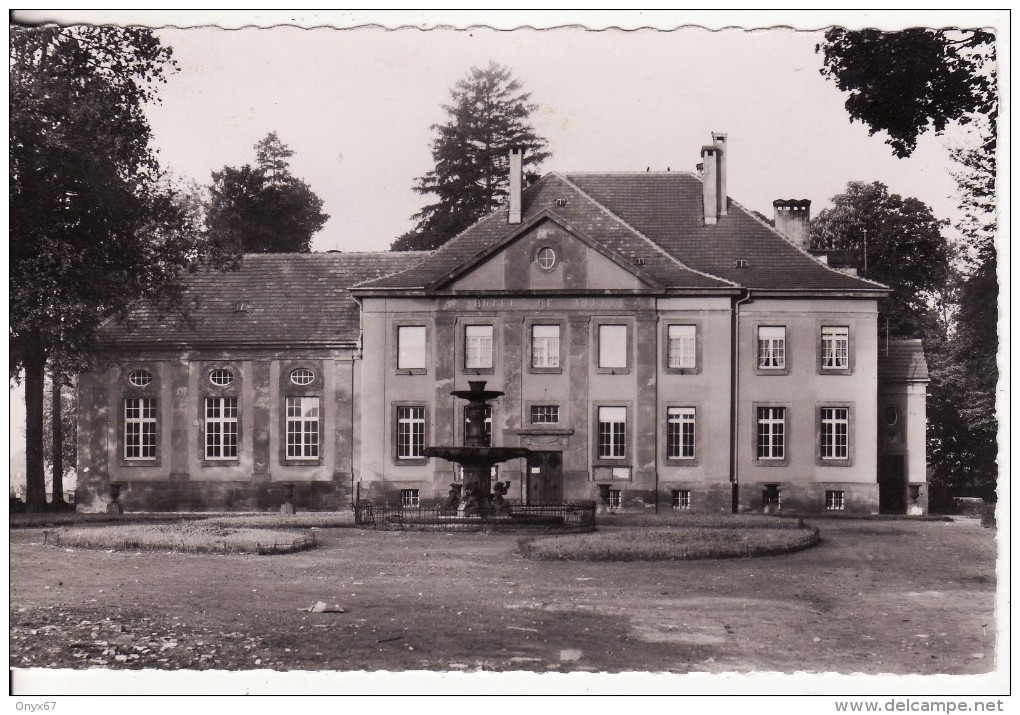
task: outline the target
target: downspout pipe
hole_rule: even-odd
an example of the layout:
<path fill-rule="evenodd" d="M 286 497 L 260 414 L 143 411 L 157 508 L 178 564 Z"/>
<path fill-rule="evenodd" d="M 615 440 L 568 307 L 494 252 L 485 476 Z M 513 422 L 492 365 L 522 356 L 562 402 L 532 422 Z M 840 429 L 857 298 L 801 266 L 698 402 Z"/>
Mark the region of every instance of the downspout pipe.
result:
<path fill-rule="evenodd" d="M 731 318 L 732 328 L 731 357 L 731 400 L 730 408 L 731 416 L 730 472 L 731 492 L 731 510 L 735 515 L 739 510 L 739 470 L 738 465 L 739 435 L 739 395 L 740 381 L 739 377 L 741 365 L 740 360 L 740 307 L 751 302 L 753 298 L 749 290 L 744 289 L 743 295 L 734 302 Z"/>

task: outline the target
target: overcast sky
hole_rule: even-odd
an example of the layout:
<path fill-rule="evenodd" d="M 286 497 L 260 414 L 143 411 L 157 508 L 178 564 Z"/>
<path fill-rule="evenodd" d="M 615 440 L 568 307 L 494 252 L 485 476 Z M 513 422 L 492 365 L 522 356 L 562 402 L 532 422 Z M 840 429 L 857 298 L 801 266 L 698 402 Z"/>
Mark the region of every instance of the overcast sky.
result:
<path fill-rule="evenodd" d="M 548 139 L 552 154 L 543 171 L 597 171 L 692 170 L 712 130 L 729 133 L 729 193 L 736 201 L 770 216 L 774 198 L 809 198 L 814 216 L 852 180 L 883 181 L 896 193 L 918 197 L 930 205 L 938 218 L 954 219 L 956 202 L 946 139 L 925 135 L 911 159 L 895 159 L 879 134 L 870 138 L 864 124 L 851 124 L 843 106 L 845 96 L 819 74 L 822 59 L 814 50 L 822 32 L 773 29 L 590 31 L 579 28 L 503 31 L 488 29 L 303 29 L 284 27 L 223 30 L 218 27 L 158 30 L 160 40 L 172 48 L 180 68 L 159 91 L 163 103 L 149 109 L 155 144 L 165 165 L 178 175 L 208 185 L 213 171 L 254 161 L 254 143 L 273 130 L 295 151 L 291 167 L 324 201 L 331 218 L 312 244 L 315 250 L 384 250 L 413 224 L 410 218 L 426 201 L 411 189 L 415 179 L 432 168 L 430 125 L 444 121 L 449 89 L 472 68 L 493 61 L 509 66 L 536 103 L 535 129 Z M 821 27 L 836 22 L 859 27 L 863 23 L 894 29 L 920 24 L 1003 25 L 1003 14 L 963 12 L 883 13 L 705 13 L 462 13 L 213 13 L 94 11 L 17 13 L 18 19 L 189 25 L 213 22 L 233 28 L 247 23 L 355 26 L 375 22 L 391 27 L 447 22 L 463 28 L 486 21 L 502 27 L 588 23 L 590 27 L 703 24 L 708 27 Z M 12 472 L 23 468 L 23 398 L 20 390 L 11 393 Z M 1007 57 L 1008 43 L 1000 44 L 1000 58 Z"/>
<path fill-rule="evenodd" d="M 411 190 L 414 180 L 432 168 L 430 125 L 445 121 L 449 89 L 473 66 L 484 66 L 491 60 L 510 67 L 539 107 L 533 117 L 537 132 L 548 139 L 552 154 L 542 171 L 597 171 L 692 170 L 712 130 L 729 132 L 729 193 L 735 200 L 771 216 L 774 198 L 811 198 L 815 215 L 851 180 L 882 180 L 893 192 L 919 197 L 941 218 L 952 218 L 955 202 L 945 139 L 925 136 L 911 159 L 895 159 L 879 135 L 869 137 L 865 125 L 850 123 L 838 88 L 819 74 L 821 59 L 814 49 L 822 33 L 778 29 L 758 31 L 698 29 L 589 32 L 581 29 L 494 31 L 335 29 L 234 29 L 204 28 L 159 30 L 159 38 L 172 48 L 181 68 L 159 92 L 163 102 L 149 111 L 155 141 L 165 165 L 177 174 L 207 185 L 213 170 L 254 161 L 253 144 L 272 130 L 293 150 L 292 168 L 323 200 L 330 220 L 314 242 L 315 250 L 382 250 L 413 225 L 410 218 L 426 200 Z"/>

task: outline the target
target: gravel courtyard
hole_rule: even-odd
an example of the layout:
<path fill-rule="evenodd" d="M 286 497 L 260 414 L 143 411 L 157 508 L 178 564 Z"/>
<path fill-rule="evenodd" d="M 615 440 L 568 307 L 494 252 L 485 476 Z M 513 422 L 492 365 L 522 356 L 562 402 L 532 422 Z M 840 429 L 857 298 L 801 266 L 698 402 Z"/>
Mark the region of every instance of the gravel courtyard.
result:
<path fill-rule="evenodd" d="M 528 561 L 518 555 L 515 535 L 404 533 L 345 528 L 316 530 L 319 548 L 301 553 L 272 556 L 89 551 L 44 545 L 42 529 L 11 530 L 11 666 L 17 668 L 360 670 L 453 670 L 737 672 L 776 671 L 981 674 L 994 668 L 996 531 L 981 528 L 977 521 L 933 522 L 808 519 L 821 530 L 822 544 L 802 552 L 776 557 L 664 563 L 588 563 Z M 343 612 L 303 611 L 320 601 Z"/>

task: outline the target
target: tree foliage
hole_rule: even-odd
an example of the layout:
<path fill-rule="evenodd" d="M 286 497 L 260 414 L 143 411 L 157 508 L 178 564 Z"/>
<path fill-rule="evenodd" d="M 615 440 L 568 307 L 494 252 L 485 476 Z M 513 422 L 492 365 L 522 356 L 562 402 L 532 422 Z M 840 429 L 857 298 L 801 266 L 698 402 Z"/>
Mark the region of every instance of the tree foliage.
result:
<path fill-rule="evenodd" d="M 825 40 L 815 48 L 824 58 L 823 75 L 833 79 L 841 91 L 848 93 L 845 106 L 851 118 L 869 125 L 871 135 L 881 131 L 887 132 L 886 142 L 897 157 L 909 156 L 915 148 L 918 137 L 929 129 L 940 135 L 951 122 L 970 123 L 977 114 L 987 117 L 992 125 L 986 140 L 986 149 L 994 153 L 995 133 L 998 106 L 996 86 L 994 35 L 982 30 L 930 29 L 916 28 L 893 32 L 870 29 L 855 31 L 833 27 L 825 33 Z"/>
<path fill-rule="evenodd" d="M 156 86 L 177 69 L 170 53 L 148 29 L 105 27 L 11 28 L 10 55 L 10 378 L 24 377 L 26 388 L 26 474 L 29 509 L 45 507 L 43 464 L 43 376 L 47 366 L 60 380 L 88 366 L 96 343 L 98 326 L 107 318 L 125 314 L 132 301 L 145 297 L 162 310 L 180 306 L 180 278 L 189 270 L 214 258 L 163 175 L 149 146 L 150 129 L 142 107 L 156 98 Z"/>
<path fill-rule="evenodd" d="M 841 90 L 850 93 L 845 104 L 851 118 L 868 123 L 872 134 L 885 130 L 894 154 L 900 157 L 911 155 L 919 135 L 932 129 L 938 135 L 953 122 L 970 127 L 971 146 L 952 151 L 963 219 L 956 224 L 964 243 L 956 258 L 960 272 L 947 288 L 957 303 L 948 311 L 954 319 L 942 345 L 926 345 L 932 377 L 929 393 L 929 460 L 933 468 L 932 484 L 947 494 L 970 493 L 992 498 L 997 478 L 997 423 L 995 407 L 998 338 L 996 329 L 998 293 L 994 239 L 996 232 L 996 140 L 998 108 L 995 36 L 983 30 L 917 29 L 885 33 L 873 30 L 853 31 L 835 28 L 826 33 L 825 42 L 816 49 L 824 53 L 824 74 L 833 79 Z"/>
<path fill-rule="evenodd" d="M 507 196 L 509 181 L 508 153 L 512 148 L 523 147 L 525 172 L 528 180 L 537 179 L 536 169 L 550 154 L 545 149 L 548 142 L 537 135 L 531 123 L 531 115 L 537 107 L 508 68 L 491 62 L 484 70 L 474 66 L 451 90 L 451 102 L 443 107 L 449 116 L 447 123 L 430 127 L 436 135 L 431 146 L 436 168 L 416 180 L 414 187 L 416 192 L 437 198 L 413 217 L 418 223 L 413 230 L 397 239 L 392 246 L 392 250 L 431 250 L 441 245 L 496 208 Z"/>
<path fill-rule="evenodd" d="M 812 247 L 848 251 L 859 259 L 861 275 L 889 286 L 893 291 L 880 308 L 882 320 L 888 318 L 890 335 L 894 337 L 928 337 L 930 342 L 939 331 L 937 306 L 945 290 L 950 274 L 949 245 L 942 233 L 945 222 L 936 219 L 927 205 L 918 199 L 889 193 L 888 187 L 881 183 L 850 182 L 845 192 L 832 198 L 833 207 L 822 211 L 811 224 Z"/>
<path fill-rule="evenodd" d="M 256 163 L 237 167 L 225 167 L 219 172 L 214 172 L 207 223 L 211 234 L 247 253 L 309 252 L 312 237 L 320 230 L 330 217 L 322 212 L 323 202 L 305 182 L 290 173 L 288 160 L 294 152 L 282 143 L 274 131 L 255 145 Z"/>

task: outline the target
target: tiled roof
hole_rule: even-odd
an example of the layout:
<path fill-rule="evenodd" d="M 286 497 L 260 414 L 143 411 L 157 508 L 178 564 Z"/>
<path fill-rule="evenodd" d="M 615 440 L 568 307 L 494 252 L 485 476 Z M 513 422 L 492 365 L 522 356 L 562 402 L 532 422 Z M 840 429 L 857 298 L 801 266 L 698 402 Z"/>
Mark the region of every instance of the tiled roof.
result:
<path fill-rule="evenodd" d="M 523 193 L 523 225 L 545 214 L 563 220 L 628 263 L 641 264 L 643 272 L 665 288 L 730 288 L 738 286 L 762 290 L 801 291 L 884 291 L 883 285 L 830 269 L 796 247 L 740 205 L 730 199 L 729 213 L 712 226 L 704 226 L 701 178 L 685 172 L 608 173 L 548 174 Z M 424 288 L 476 260 L 522 228 L 507 224 L 507 211 L 503 208 L 488 215 L 410 270 L 358 286 L 370 289 L 401 289 Z"/>
<path fill-rule="evenodd" d="M 872 290 L 885 288 L 879 284 L 829 269 L 790 243 L 771 227 L 753 216 L 748 210 L 730 199 L 727 216 L 719 216 L 717 225 L 704 226 L 702 181 L 698 176 L 685 172 L 654 173 L 611 173 L 571 174 L 567 177 L 582 190 L 657 244 L 692 268 L 732 281 L 750 289 L 797 290 Z M 747 267 L 737 267 L 736 261 L 747 261 Z"/>
<path fill-rule="evenodd" d="M 931 381 L 924 354 L 922 341 L 918 339 L 896 339 L 888 341 L 888 351 L 883 341 L 879 344 L 878 367 L 879 381 L 887 383 L 925 382 Z"/>
<path fill-rule="evenodd" d="M 702 289 L 710 288 L 732 289 L 734 284 L 692 269 L 679 259 L 637 232 L 618 217 L 587 196 L 563 176 L 550 173 L 523 193 L 522 224 L 508 225 L 506 208 L 493 212 L 438 249 L 420 264 L 407 271 L 364 284 L 358 288 L 424 288 L 443 278 L 459 267 L 468 265 L 543 215 L 565 224 L 601 246 L 606 252 L 663 287 Z"/>
<path fill-rule="evenodd" d="M 358 306 L 348 289 L 354 284 L 406 269 L 429 254 L 418 252 L 385 252 L 346 253 L 245 254 L 240 270 L 228 272 L 210 271 L 186 278 L 186 302 L 191 308 L 191 324 L 180 317 L 158 315 L 148 304 L 141 303 L 133 309 L 125 322 L 108 322 L 102 330 L 102 340 L 120 346 L 141 345 L 284 344 L 335 344 L 356 341 L 359 336 Z"/>

